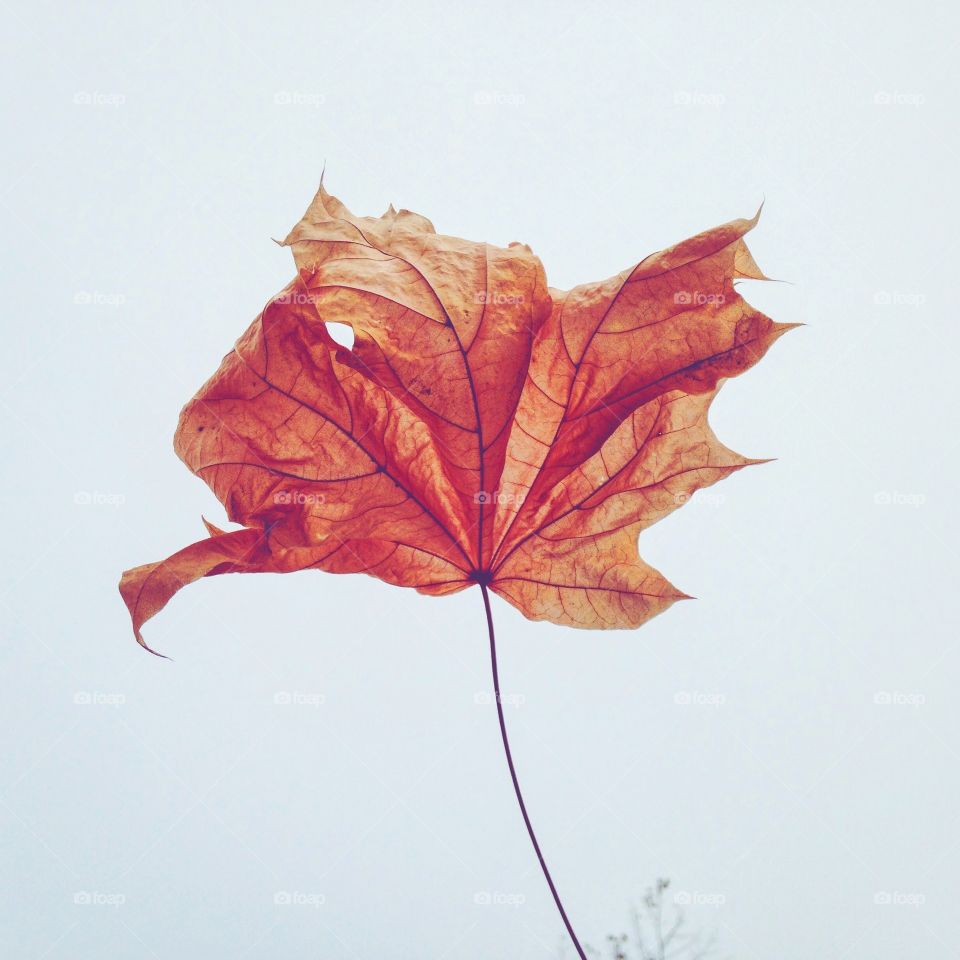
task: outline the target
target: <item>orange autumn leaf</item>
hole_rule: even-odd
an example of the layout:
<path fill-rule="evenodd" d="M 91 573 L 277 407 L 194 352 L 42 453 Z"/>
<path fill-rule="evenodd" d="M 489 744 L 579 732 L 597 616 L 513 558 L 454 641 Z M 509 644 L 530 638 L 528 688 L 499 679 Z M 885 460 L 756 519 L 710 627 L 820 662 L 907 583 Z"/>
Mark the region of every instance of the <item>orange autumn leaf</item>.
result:
<path fill-rule="evenodd" d="M 240 530 L 226 533 L 208 525 L 209 536 L 161 561 L 125 572 L 120 587 L 136 632 L 182 587 L 202 577 L 241 572 L 361 572 L 433 595 L 450 594 L 478 583 L 502 596 L 530 618 L 587 628 L 637 626 L 685 596 L 638 556 L 638 535 L 701 489 L 752 462 L 721 445 L 707 423 L 708 408 L 722 381 L 752 366 L 790 325 L 777 324 L 748 305 L 733 287 L 737 278 L 763 278 L 742 239 L 758 218 L 731 221 L 647 258 L 611 278 L 563 292 L 548 288 L 542 264 L 524 244 L 504 248 L 438 235 L 425 217 L 392 208 L 380 218 L 356 217 L 322 188 L 287 240 L 297 266 L 297 277 L 268 304 L 182 413 L 174 444 L 179 455 L 211 488 Z M 356 337 L 352 350 L 336 344 L 326 324 L 347 323 Z"/>

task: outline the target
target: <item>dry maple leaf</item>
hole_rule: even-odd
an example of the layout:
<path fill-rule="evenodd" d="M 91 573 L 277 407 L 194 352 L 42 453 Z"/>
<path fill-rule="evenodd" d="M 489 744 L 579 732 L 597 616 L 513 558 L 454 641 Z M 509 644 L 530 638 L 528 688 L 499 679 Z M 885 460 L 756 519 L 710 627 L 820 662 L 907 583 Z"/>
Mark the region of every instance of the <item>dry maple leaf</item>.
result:
<path fill-rule="evenodd" d="M 652 256 L 611 279 L 562 292 L 548 289 L 541 263 L 524 244 L 501 248 L 438 235 L 423 216 L 391 209 L 381 218 L 357 218 L 322 188 L 285 243 L 292 248 L 299 276 L 271 301 L 182 414 L 174 446 L 190 469 L 205 480 L 243 530 L 229 533 L 210 528 L 210 536 L 163 561 L 126 572 L 121 587 L 137 632 L 179 588 L 201 577 L 230 572 L 320 570 L 365 573 L 430 594 L 449 594 L 481 582 L 532 618 L 581 627 L 636 627 L 683 596 L 638 556 L 638 533 L 684 503 L 692 493 L 751 462 L 720 445 L 707 424 L 707 411 L 721 381 L 750 367 L 787 328 L 749 307 L 733 288 L 737 277 L 762 278 L 742 239 L 757 219 L 729 222 Z M 352 351 L 338 345 L 325 328 L 329 322 L 347 323 L 356 335 Z"/>
<path fill-rule="evenodd" d="M 733 286 L 738 278 L 764 279 L 742 240 L 758 218 L 732 221 L 649 257 L 612 278 L 564 292 L 548 289 L 541 263 L 524 244 L 504 248 L 438 235 L 425 217 L 391 208 L 380 218 L 356 217 L 322 188 L 288 238 L 298 274 L 265 308 L 182 414 L 174 447 L 191 470 L 206 481 L 241 530 L 226 533 L 208 525 L 209 537 L 161 561 L 125 572 L 120 587 L 142 645 L 141 627 L 183 586 L 202 577 L 241 572 L 362 572 L 433 595 L 449 594 L 479 583 L 486 608 L 500 706 L 488 588 L 530 617 L 578 627 L 636 627 L 684 596 L 638 556 L 638 533 L 684 503 L 697 490 L 752 462 L 720 445 L 707 423 L 708 408 L 721 382 L 753 365 L 790 325 L 777 324 L 745 303 Z M 356 337 L 352 350 L 336 344 L 326 324 L 347 323 Z M 541 857 L 541 864 L 580 955 L 584 956 Z M 522 807 L 500 710 L 501 730 Z"/>

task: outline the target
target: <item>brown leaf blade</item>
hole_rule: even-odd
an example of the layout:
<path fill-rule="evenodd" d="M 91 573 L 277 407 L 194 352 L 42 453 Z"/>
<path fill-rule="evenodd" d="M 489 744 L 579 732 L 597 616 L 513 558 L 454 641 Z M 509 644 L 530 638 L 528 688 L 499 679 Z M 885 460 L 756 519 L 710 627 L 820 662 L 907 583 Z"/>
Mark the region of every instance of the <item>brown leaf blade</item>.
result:
<path fill-rule="evenodd" d="M 640 532 L 687 501 L 694 492 L 753 462 L 720 445 L 707 424 L 708 407 L 723 381 L 754 365 L 786 329 L 747 305 L 733 286 L 738 278 L 763 278 L 742 240 L 758 219 L 733 221 L 651 256 L 611 279 L 564 292 L 548 290 L 541 263 L 526 246 L 494 247 L 439 235 L 423 216 L 391 209 L 380 218 L 357 217 L 322 189 L 285 242 L 293 251 L 299 275 L 267 305 L 182 414 L 174 445 L 187 466 L 207 483 L 241 530 L 225 533 L 207 525 L 211 536 L 159 562 L 127 571 L 120 584 L 136 633 L 179 589 L 200 578 L 231 572 L 364 572 L 391 583 L 442 596 L 482 581 L 529 617 L 577 627 L 635 627 L 685 596 L 639 558 Z M 351 351 L 336 344 L 326 324 L 348 323 L 356 336 Z"/>

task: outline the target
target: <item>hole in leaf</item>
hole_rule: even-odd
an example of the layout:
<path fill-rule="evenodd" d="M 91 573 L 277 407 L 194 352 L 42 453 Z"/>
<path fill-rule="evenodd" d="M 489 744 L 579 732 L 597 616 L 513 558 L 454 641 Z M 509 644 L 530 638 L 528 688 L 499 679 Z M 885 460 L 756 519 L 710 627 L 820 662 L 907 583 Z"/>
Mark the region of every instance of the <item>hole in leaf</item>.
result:
<path fill-rule="evenodd" d="M 344 347 L 352 350 L 355 339 L 353 328 L 349 324 L 338 322 L 326 322 L 327 331 L 335 342 Z"/>

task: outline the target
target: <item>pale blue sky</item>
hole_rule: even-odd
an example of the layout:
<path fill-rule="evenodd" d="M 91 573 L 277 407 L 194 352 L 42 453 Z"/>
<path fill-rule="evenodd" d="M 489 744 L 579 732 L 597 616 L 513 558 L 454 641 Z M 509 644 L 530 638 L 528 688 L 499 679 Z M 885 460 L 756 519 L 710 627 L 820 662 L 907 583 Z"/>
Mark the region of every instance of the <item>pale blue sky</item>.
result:
<path fill-rule="evenodd" d="M 542 843 L 578 931 L 591 944 L 627 924 L 628 906 L 659 873 L 690 899 L 693 923 L 717 930 L 722 954 L 749 960 L 951 958 L 959 952 L 957 546 L 956 324 L 958 12 L 939 3 L 689 4 L 329 4 L 40 3 L 8 7 L 0 66 L 7 117 L 0 196 L 5 242 L 1 408 L 5 520 L 0 775 L 0 954 L 11 959 L 321 957 L 327 960 L 534 960 L 556 956 L 563 932 L 515 808 L 492 705 L 480 593 L 433 600 L 359 576 L 221 577 L 186 589 L 146 630 L 173 663 L 152 658 L 136 646 L 115 584 L 123 568 L 160 558 L 203 534 L 200 515 L 223 523 L 223 510 L 171 451 L 177 414 L 264 303 L 293 273 L 291 253 L 274 245 L 306 208 L 325 162 L 327 187 L 357 213 L 379 214 L 390 203 L 425 214 L 443 232 L 494 243 L 529 242 L 558 288 L 605 277 L 692 233 L 766 206 L 750 246 L 765 271 L 792 284 L 745 284 L 747 299 L 778 320 L 808 322 L 720 395 L 711 421 L 734 450 L 778 461 L 731 477 L 644 536 L 643 556 L 696 597 L 635 632 L 582 632 L 531 622 L 494 600 L 515 756 Z"/>

